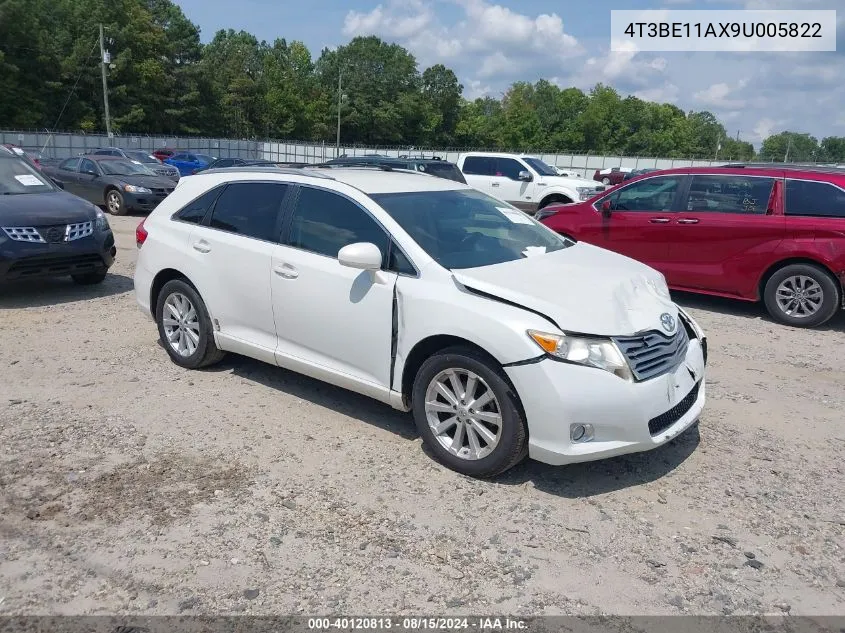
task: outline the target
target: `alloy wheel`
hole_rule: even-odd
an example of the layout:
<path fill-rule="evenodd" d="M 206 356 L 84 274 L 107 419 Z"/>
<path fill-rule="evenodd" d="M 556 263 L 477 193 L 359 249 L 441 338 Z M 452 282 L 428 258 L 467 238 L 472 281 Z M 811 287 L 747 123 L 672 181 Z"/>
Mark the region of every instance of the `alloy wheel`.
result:
<path fill-rule="evenodd" d="M 451 368 L 438 373 L 428 385 L 425 397 L 425 415 L 432 433 L 441 446 L 457 457 L 468 460 L 478 460 L 490 455 L 499 443 L 502 435 L 502 418 L 500 405 L 493 391 L 483 378 L 471 371 L 460 368 Z"/>
<path fill-rule="evenodd" d="M 120 210 L 121 206 L 121 202 L 119 197 L 116 192 L 113 191 L 108 194 L 107 200 L 107 204 L 109 211 L 113 214 L 117 214 Z"/>
<path fill-rule="evenodd" d="M 162 323 L 166 338 L 168 343 L 175 352 L 184 357 L 189 357 L 194 354 L 199 344 L 200 336 L 200 326 L 198 313 L 189 298 L 180 293 L 172 293 L 166 298 L 162 315 Z"/>
<path fill-rule="evenodd" d="M 811 277 L 802 275 L 795 275 L 784 279 L 777 288 L 775 296 L 778 307 L 784 314 L 796 318 L 806 318 L 815 315 L 823 305 L 824 297 L 823 290 L 817 281 Z"/>

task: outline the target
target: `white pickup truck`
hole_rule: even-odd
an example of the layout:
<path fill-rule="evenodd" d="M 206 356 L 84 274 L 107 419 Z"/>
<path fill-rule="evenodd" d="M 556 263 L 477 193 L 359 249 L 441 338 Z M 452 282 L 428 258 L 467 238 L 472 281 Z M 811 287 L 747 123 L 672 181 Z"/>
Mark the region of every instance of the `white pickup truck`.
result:
<path fill-rule="evenodd" d="M 457 163 L 470 186 L 532 214 L 544 207 L 554 203 L 571 203 L 589 199 L 605 190 L 605 185 L 581 178 L 559 176 L 555 168 L 534 157 L 514 154 L 484 153 L 461 153 Z"/>

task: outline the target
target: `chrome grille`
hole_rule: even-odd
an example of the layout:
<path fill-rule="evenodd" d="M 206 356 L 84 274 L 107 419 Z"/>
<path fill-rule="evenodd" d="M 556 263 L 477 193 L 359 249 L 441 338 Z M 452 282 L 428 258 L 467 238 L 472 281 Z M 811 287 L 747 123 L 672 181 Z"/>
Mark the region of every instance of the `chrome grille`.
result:
<path fill-rule="evenodd" d="M 84 223 L 69 224 L 66 231 L 66 241 L 73 241 L 87 237 L 93 234 L 93 221 L 83 222 Z"/>
<path fill-rule="evenodd" d="M 44 243 L 45 241 L 39 233 L 34 227 L 3 227 L 3 230 L 9 238 L 15 241 L 26 242 Z"/>
<path fill-rule="evenodd" d="M 665 374 L 675 370 L 685 357 L 689 343 L 689 338 L 685 328 L 680 322 L 674 335 L 668 335 L 656 330 L 628 337 L 615 337 L 614 341 L 628 361 L 635 378 L 639 381 L 648 380 Z"/>

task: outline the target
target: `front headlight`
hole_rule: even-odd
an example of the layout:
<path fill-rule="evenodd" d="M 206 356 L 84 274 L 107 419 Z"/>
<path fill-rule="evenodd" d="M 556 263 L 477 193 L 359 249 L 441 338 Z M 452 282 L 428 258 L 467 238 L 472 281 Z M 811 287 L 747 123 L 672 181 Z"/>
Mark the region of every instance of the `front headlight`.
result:
<path fill-rule="evenodd" d="M 580 200 L 586 200 L 588 199 L 597 193 L 595 187 L 577 187 L 576 190 L 578 192 Z"/>
<path fill-rule="evenodd" d="M 123 186 L 126 192 L 140 194 L 149 194 L 153 192 L 149 188 L 128 184 Z"/>
<path fill-rule="evenodd" d="M 528 329 L 527 334 L 539 347 L 549 354 L 564 361 L 605 370 L 627 380 L 633 380 L 633 376 L 626 360 L 612 340 L 604 338 L 591 338 L 566 334 L 554 334 Z"/>
<path fill-rule="evenodd" d="M 103 212 L 99 207 L 95 207 L 95 226 L 98 231 L 106 231 L 110 229 L 110 225 L 109 224 L 106 216 Z"/>

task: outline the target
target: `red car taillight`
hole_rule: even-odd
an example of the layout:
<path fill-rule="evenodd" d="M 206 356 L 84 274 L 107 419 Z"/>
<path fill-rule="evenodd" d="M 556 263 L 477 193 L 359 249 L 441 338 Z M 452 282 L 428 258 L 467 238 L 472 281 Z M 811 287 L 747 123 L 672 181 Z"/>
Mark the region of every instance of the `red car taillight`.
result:
<path fill-rule="evenodd" d="M 144 224 L 147 218 L 144 218 L 138 226 L 137 226 L 135 234 L 136 236 L 136 245 L 139 249 L 143 245 L 148 235 L 148 233 L 144 226 Z"/>

